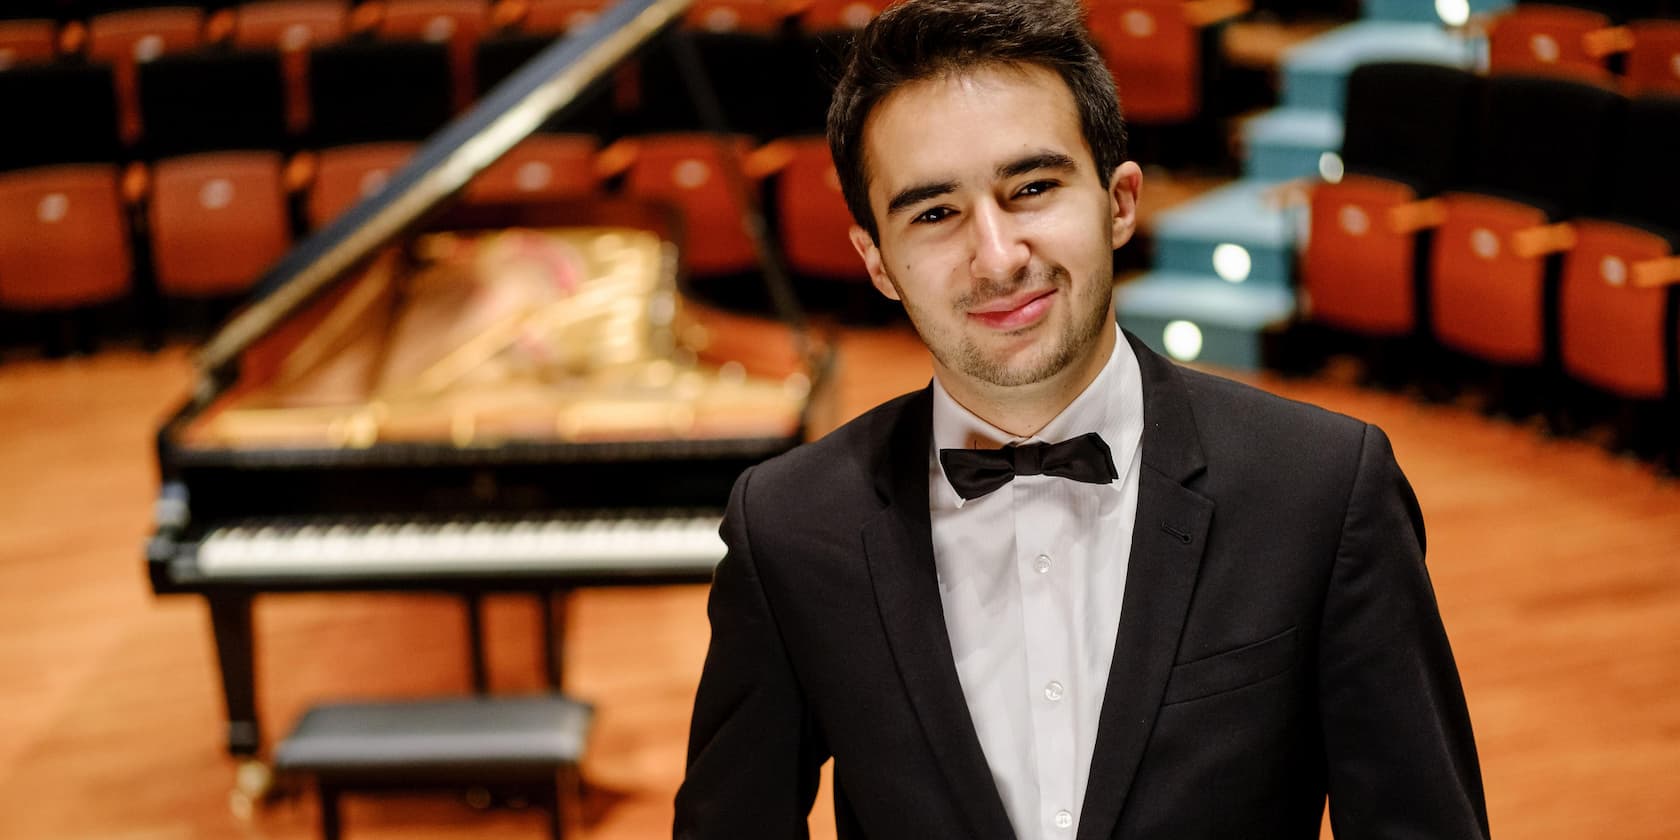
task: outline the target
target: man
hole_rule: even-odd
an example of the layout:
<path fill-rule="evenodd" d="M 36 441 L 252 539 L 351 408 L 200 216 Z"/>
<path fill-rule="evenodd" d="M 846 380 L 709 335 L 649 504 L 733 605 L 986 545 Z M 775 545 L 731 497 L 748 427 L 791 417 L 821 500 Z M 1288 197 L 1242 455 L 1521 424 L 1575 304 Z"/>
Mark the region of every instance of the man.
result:
<path fill-rule="evenodd" d="M 687 777 L 675 801 L 677 838 L 803 838 L 821 763 L 833 756 L 836 817 L 840 838 L 1317 838 L 1327 794 L 1336 838 L 1485 838 L 1485 805 L 1466 705 L 1425 570 L 1422 515 L 1382 433 L 1372 426 L 1172 365 L 1114 326 L 1111 256 L 1134 233 L 1141 172 L 1127 161 L 1114 85 L 1084 30 L 1076 0 L 910 0 L 883 13 L 860 36 L 830 110 L 829 140 L 856 223 L 852 238 L 879 291 L 902 302 L 935 361 L 930 387 L 884 404 L 821 440 L 747 471 L 736 484 L 722 530 L 729 549 L 710 594 L 711 645 L 695 704 Z"/>

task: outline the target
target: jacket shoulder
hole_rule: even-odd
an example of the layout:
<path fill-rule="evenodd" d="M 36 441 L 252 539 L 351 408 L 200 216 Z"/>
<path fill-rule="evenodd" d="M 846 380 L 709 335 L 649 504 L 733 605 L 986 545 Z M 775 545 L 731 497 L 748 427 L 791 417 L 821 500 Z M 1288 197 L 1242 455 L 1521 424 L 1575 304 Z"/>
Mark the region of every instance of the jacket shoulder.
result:
<path fill-rule="evenodd" d="M 883 463 L 886 449 L 909 404 L 926 392 L 920 391 L 902 395 L 879 405 L 821 437 L 765 461 L 752 469 L 751 504 L 789 513 L 799 511 L 804 515 L 826 516 L 837 512 L 834 507 L 866 502 L 873 508 L 875 504 L 875 472 Z"/>
<path fill-rule="evenodd" d="M 1282 397 L 1250 385 L 1208 373 L 1180 368 L 1197 428 L 1210 468 L 1257 477 L 1262 485 L 1287 477 L 1298 479 L 1315 477 L 1339 485 L 1352 479 L 1368 435 L 1382 432 L 1362 420 L 1307 403 Z"/>

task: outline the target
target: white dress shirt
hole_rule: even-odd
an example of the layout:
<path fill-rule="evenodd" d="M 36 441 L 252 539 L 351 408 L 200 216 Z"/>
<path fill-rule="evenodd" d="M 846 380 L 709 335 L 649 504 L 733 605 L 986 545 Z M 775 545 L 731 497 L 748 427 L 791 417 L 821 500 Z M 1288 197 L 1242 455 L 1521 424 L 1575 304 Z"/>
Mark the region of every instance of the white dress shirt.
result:
<path fill-rule="evenodd" d="M 1031 438 L 1014 437 L 985 422 L 956 402 L 935 378 L 929 481 L 933 548 L 946 623 L 964 696 L 988 764 L 1016 833 L 1021 840 L 1073 838 L 1078 826 L 1120 616 L 1137 503 L 1143 422 L 1141 372 L 1132 349 L 1116 327 L 1115 349 L 1105 366 L 1083 393 Z M 992 448 L 1011 443 L 1056 443 L 1093 431 L 1100 434 L 1111 449 L 1120 479 L 1100 486 L 1046 475 L 1021 476 L 986 496 L 964 502 L 947 481 L 937 455 L 941 448 Z"/>

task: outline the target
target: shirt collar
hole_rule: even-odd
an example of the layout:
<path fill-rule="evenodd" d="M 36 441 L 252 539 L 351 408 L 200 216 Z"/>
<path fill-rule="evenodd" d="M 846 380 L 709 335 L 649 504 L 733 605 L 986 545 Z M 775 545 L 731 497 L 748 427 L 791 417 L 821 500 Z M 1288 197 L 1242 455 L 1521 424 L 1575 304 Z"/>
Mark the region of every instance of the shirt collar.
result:
<path fill-rule="evenodd" d="M 932 446 L 931 457 L 938 476 L 944 475 L 938 460 L 938 450 L 949 448 L 994 448 L 1009 444 L 1060 442 L 1088 432 L 1098 432 L 1109 446 L 1116 463 L 1123 468 L 1131 460 L 1134 435 L 1127 434 L 1130 426 L 1135 425 L 1141 430 L 1141 374 L 1133 350 L 1116 324 L 1114 346 L 1109 359 L 1089 385 L 1067 406 L 1034 435 L 1026 437 L 1014 436 L 981 419 L 956 401 L 945 389 L 936 375 L 933 379 Z M 941 482 L 941 496 L 949 495 L 958 508 L 963 503 L 947 480 Z M 1119 489 L 1119 481 L 1109 486 Z"/>

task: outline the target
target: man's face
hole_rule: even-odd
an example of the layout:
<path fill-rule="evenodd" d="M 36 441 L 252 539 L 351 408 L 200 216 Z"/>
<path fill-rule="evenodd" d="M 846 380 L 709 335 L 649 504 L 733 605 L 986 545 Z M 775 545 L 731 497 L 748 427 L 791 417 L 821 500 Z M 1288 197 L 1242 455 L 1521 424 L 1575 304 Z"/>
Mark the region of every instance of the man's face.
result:
<path fill-rule="evenodd" d="M 1043 382 L 1067 371 L 1101 367 L 1112 335 L 1112 252 L 1132 236 L 1140 175 L 1131 162 L 1110 173 L 1097 173 L 1070 90 L 1055 72 L 1033 65 L 991 65 L 908 84 L 885 97 L 872 112 L 863 130 L 871 203 L 879 231 L 877 244 L 859 227 L 851 235 L 879 291 L 902 302 L 944 381 L 954 376 L 973 386 L 1013 387 Z"/>

